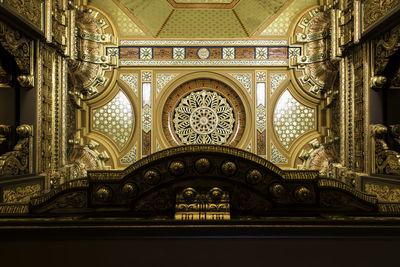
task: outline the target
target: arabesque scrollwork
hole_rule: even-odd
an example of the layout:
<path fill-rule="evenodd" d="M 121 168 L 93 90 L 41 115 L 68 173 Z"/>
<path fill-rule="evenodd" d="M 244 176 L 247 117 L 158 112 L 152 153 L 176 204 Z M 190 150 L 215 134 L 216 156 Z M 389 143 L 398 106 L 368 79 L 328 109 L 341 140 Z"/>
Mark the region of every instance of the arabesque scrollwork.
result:
<path fill-rule="evenodd" d="M 0 156 L 0 176 L 10 175 L 14 175 L 27 174 L 33 171 L 31 169 L 32 161 L 32 146 L 33 130 L 32 126 L 28 125 L 20 125 L 16 130 L 20 138 L 13 150 L 6 153 Z"/>

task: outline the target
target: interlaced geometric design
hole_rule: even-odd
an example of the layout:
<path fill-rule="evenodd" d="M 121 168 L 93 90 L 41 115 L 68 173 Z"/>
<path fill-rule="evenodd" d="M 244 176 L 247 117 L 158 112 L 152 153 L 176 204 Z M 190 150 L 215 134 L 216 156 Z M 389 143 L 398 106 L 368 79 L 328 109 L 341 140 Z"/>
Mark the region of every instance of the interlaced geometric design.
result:
<path fill-rule="evenodd" d="M 176 135 L 183 144 L 225 144 L 232 134 L 235 122 L 233 109 L 226 98 L 213 91 L 205 90 L 200 90 L 193 92 L 181 99 L 174 112 L 173 121 Z"/>

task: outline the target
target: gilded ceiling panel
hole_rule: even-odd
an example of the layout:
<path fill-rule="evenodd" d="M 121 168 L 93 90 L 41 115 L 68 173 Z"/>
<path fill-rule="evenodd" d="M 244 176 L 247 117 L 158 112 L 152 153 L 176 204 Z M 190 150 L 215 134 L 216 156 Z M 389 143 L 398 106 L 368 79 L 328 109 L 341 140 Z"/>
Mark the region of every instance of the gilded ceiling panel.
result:
<path fill-rule="evenodd" d="M 132 19 L 127 16 L 113 1 L 91 0 L 89 3 L 103 10 L 109 14 L 115 23 L 116 23 L 120 33 L 123 36 L 127 36 L 144 35 L 144 33 L 132 20 Z"/>
<path fill-rule="evenodd" d="M 277 17 L 260 35 L 286 35 L 288 30 L 291 23 L 301 11 L 305 9 L 318 4 L 318 0 L 296 0 Z"/>
<path fill-rule="evenodd" d="M 262 23 L 281 8 L 286 1 L 284 0 L 273 0 L 269 1 L 261 0 L 247 0 L 245 1 L 241 1 L 235 6 L 234 10 L 240 19 L 247 31 L 250 35 L 255 32 Z"/>
<path fill-rule="evenodd" d="M 204 9 L 200 10 L 192 9 L 187 10 L 181 9 L 176 9 L 160 33 L 158 37 L 175 38 L 196 38 L 200 37 L 205 38 L 222 38 L 245 37 L 247 36 L 231 9 Z"/>
<path fill-rule="evenodd" d="M 171 5 L 165 0 L 151 0 L 153 1 L 145 0 L 119 0 L 141 23 L 145 25 L 150 32 L 154 35 L 157 35 L 158 32 L 167 19 L 173 9 Z"/>
<path fill-rule="evenodd" d="M 174 0 L 174 2 L 179 3 L 208 3 L 212 4 L 219 3 L 230 3 L 234 1 L 232 0 Z"/>

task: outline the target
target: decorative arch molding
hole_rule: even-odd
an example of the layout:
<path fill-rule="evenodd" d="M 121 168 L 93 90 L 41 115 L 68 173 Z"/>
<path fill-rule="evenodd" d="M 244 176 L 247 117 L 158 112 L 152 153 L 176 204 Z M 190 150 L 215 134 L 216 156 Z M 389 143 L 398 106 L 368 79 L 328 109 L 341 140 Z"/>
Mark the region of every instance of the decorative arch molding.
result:
<path fill-rule="evenodd" d="M 14 29 L 5 23 L 0 20 L 0 45 L 9 53 L 14 57 L 15 62 L 18 67 L 20 72 L 17 79 L 22 88 L 32 88 L 35 86 L 34 71 L 34 41 L 25 36 L 24 34 L 19 31 Z"/>
<path fill-rule="evenodd" d="M 54 213 L 63 214 L 71 212 L 123 217 L 127 216 L 150 219 L 156 217 L 171 221 L 179 208 L 175 204 L 183 197 L 189 201 L 197 189 L 222 188 L 229 200 L 230 205 L 228 211 L 231 219 L 250 218 L 267 218 L 264 216 L 294 216 L 308 214 L 312 216 L 343 214 L 361 216 L 381 216 L 387 214 L 399 214 L 400 210 L 397 204 L 387 208 L 387 205 L 377 203 L 376 197 L 356 190 L 350 186 L 333 179 L 320 178 L 317 171 L 283 171 L 270 162 L 249 152 L 231 147 L 208 145 L 196 145 L 171 148 L 151 155 L 135 163 L 122 171 L 88 171 L 88 180 L 75 180 L 39 197 L 31 199 L 27 213 L 37 214 Z M 186 188 L 190 191 L 185 197 L 180 192 Z"/>
<path fill-rule="evenodd" d="M 225 87 L 236 100 L 241 110 L 242 115 L 242 120 L 246 122 L 237 134 L 236 141 L 232 144 L 237 147 L 243 148 L 248 145 L 251 139 L 251 126 L 254 120 L 253 116 L 254 110 L 253 112 L 254 107 L 251 103 L 251 97 L 249 96 L 247 91 L 239 81 L 227 73 L 222 74 L 215 72 L 201 71 L 180 76 L 169 84 L 170 85 L 161 92 L 157 98 L 156 105 L 160 107 L 165 107 L 167 102 L 177 89 L 181 86 L 191 82 L 191 81 L 210 80 L 214 81 Z M 179 145 L 181 142 L 173 140 L 173 136 L 168 128 L 163 127 L 165 119 L 168 121 L 167 115 L 164 111 L 164 109 L 156 109 L 156 122 L 154 126 L 159 136 L 162 147 L 167 147 Z M 218 89 L 214 88 L 208 88 L 214 91 L 218 92 Z M 196 87 L 189 90 L 192 91 L 196 91 Z"/>

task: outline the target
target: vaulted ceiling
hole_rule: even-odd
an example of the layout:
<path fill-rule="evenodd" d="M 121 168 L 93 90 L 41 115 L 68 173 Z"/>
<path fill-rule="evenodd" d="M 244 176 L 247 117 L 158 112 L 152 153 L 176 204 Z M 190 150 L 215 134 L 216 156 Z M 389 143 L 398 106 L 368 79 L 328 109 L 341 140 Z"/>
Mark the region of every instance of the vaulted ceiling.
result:
<path fill-rule="evenodd" d="M 121 33 L 127 32 L 125 35 L 149 35 L 160 38 L 244 38 L 252 36 L 257 32 L 262 34 L 261 30 L 268 22 L 271 23 L 281 15 L 281 20 L 286 28 L 289 20 L 293 14 L 307 7 L 317 4 L 318 0 L 198 0 L 91 0 L 88 4 L 93 4 L 114 16 L 119 25 Z M 288 13 L 288 9 L 293 11 L 289 14 L 283 14 L 284 12 Z M 276 27 L 283 26 L 280 22 Z M 273 34 L 275 29 L 271 29 Z"/>

